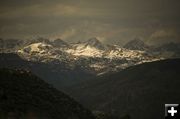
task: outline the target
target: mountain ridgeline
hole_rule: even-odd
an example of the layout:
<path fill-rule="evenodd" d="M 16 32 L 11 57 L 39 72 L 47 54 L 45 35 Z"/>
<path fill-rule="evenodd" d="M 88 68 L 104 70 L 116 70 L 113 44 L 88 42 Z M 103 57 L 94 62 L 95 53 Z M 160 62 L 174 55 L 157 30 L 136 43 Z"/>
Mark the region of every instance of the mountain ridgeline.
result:
<path fill-rule="evenodd" d="M 83 107 L 71 98 L 63 93 L 57 90 L 50 85 L 44 82 L 44 81 L 33 75 L 30 72 L 22 70 L 21 70 L 0 69 L 0 118 L 3 119 L 95 119 L 91 112 Z"/>
<path fill-rule="evenodd" d="M 93 110 L 99 110 L 116 115 L 120 116 L 124 114 L 129 114 L 132 119 L 156 119 L 154 118 L 160 119 L 164 118 L 164 104 L 179 104 L 180 102 L 180 59 L 168 59 L 170 60 L 165 60 L 148 63 L 146 63 L 139 65 L 130 67 L 122 71 L 116 73 L 104 75 L 86 82 L 76 85 L 69 90 L 69 94 L 73 96 L 77 100 L 86 106 Z"/>
<path fill-rule="evenodd" d="M 150 47 L 141 40 L 137 38 L 125 44 L 124 47 L 125 48 L 133 50 L 141 50 L 142 51 L 150 49 L 148 48 Z"/>
<path fill-rule="evenodd" d="M 54 61 L 55 62 L 46 63 L 40 62 L 26 61 L 16 54 L 12 53 L 1 53 L 0 56 L 0 61 L 1 63 L 0 68 L 20 69 L 22 69 L 27 70 L 32 72 L 50 84 L 51 84 L 56 88 L 65 91 L 66 87 L 68 87 L 75 84 L 80 82 L 88 77 L 92 77 L 90 78 L 96 77 L 90 72 L 85 71 L 87 70 L 81 70 L 83 69 L 79 67 L 73 68 L 75 69 L 70 69 L 63 63 L 57 63 Z"/>
<path fill-rule="evenodd" d="M 144 42 L 142 40 L 138 39 L 133 40 L 124 45 L 124 47 L 117 45 L 103 44 L 98 38 L 94 37 L 86 41 L 74 43 L 68 43 L 60 39 L 53 40 L 49 40 L 44 38 L 41 38 L 33 40 L 19 40 L 15 39 L 13 43 L 11 38 L 6 40 L 0 39 L 0 53 L 14 53 L 18 55 L 23 59 L 29 61 L 45 63 L 52 64 L 61 64 L 65 65 L 66 69 L 75 69 L 77 68 L 95 75 L 100 75 L 105 74 L 111 72 L 122 70 L 128 67 L 146 62 L 150 62 L 160 60 L 162 59 L 175 58 L 179 57 L 179 48 L 178 44 L 173 43 L 165 45 L 158 47 L 153 47 L 149 46 Z M 17 41 L 17 45 L 15 44 Z"/>

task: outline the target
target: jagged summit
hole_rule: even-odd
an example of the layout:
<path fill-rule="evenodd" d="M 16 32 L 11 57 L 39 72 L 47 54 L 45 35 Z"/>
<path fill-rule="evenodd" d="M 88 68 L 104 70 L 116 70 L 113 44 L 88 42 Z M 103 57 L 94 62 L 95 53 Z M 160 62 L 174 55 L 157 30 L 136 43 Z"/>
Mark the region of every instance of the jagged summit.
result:
<path fill-rule="evenodd" d="M 54 39 L 56 40 L 52 41 L 53 46 L 58 47 L 68 47 L 69 45 L 69 44 L 61 39 Z"/>
<path fill-rule="evenodd" d="M 150 47 L 148 45 L 144 43 L 141 39 L 137 38 L 135 38 L 135 39 L 130 41 L 124 45 L 124 49 L 125 48 L 132 50 L 143 50 L 141 51 L 146 50 Z"/>
<path fill-rule="evenodd" d="M 35 43 L 41 42 L 42 43 L 50 44 L 50 40 L 46 38 L 41 37 L 30 41 L 30 44 Z"/>
<path fill-rule="evenodd" d="M 105 50 L 105 46 L 97 39 L 99 38 L 93 37 L 89 39 L 84 43 L 88 46 L 94 47 L 101 50 Z"/>
<path fill-rule="evenodd" d="M 102 43 L 97 39 L 99 38 L 93 37 L 91 38 L 86 41 L 90 44 L 94 45 L 98 43 Z"/>

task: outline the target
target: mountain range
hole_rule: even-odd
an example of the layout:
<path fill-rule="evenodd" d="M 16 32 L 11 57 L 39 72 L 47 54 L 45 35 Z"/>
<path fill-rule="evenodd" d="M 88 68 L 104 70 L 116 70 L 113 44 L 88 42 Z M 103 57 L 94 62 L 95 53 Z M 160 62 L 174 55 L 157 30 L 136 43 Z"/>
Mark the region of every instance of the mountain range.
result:
<path fill-rule="evenodd" d="M 48 63 L 52 62 L 61 63 L 67 64 L 67 68 L 73 69 L 74 68 L 80 65 L 82 67 L 92 73 L 99 75 L 109 72 L 112 72 L 127 68 L 127 67 L 139 64 L 146 62 L 150 62 L 163 59 L 163 57 L 156 55 L 153 54 L 142 50 L 132 50 L 130 47 L 129 49 L 125 48 L 115 45 L 106 45 L 102 43 L 96 38 L 92 38 L 88 40 L 83 42 L 73 43 L 68 43 L 60 39 L 57 39 L 53 41 L 51 41 L 47 39 L 39 38 L 41 39 L 26 41 L 28 42 L 22 41 L 24 42 L 20 44 L 20 43 L 16 45 L 12 44 L 13 47 L 9 47 L 9 44 L 11 44 L 11 40 L 9 41 L 8 39 L 5 43 L 2 39 L 0 43 L 3 48 L 1 48 L 1 52 L 5 53 L 6 52 L 12 52 L 17 54 L 22 58 L 28 61 L 39 62 L 43 62 Z M 17 40 L 16 40 L 15 42 L 21 42 Z"/>
<path fill-rule="evenodd" d="M 151 47 L 146 44 L 140 39 L 136 39 L 129 42 L 123 47 L 116 45 L 107 45 L 102 43 L 95 37 L 83 42 L 72 43 L 68 43 L 60 39 L 52 40 L 41 38 L 34 40 L 24 41 L 16 39 L 5 39 L 7 40 L 0 39 L 1 55 L 0 59 L 2 63 L 1 67 L 14 66 L 18 68 L 20 67 L 24 67 L 52 84 L 57 88 L 61 89 L 65 87 L 73 85 L 87 79 L 86 77 L 92 78 L 97 76 L 115 72 L 128 68 L 128 67 L 148 62 L 158 61 L 164 59 L 174 58 L 178 58 L 180 49 L 178 44 L 172 43 L 166 44 L 162 46 L 158 47 Z"/>
<path fill-rule="evenodd" d="M 92 38 L 84 42 L 68 43 L 60 39 L 52 40 L 42 38 L 26 41 L 15 39 L 5 39 L 7 40 L 0 39 L 0 61 L 1 63 L 0 68 L 18 69 L 22 69 L 28 72 L 31 72 L 41 78 L 46 82 L 53 85 L 57 89 L 66 93 L 76 99 L 80 103 L 92 110 L 97 115 L 105 118 L 95 118 L 102 119 L 112 119 L 112 115 L 116 118 L 126 114 L 125 119 L 139 119 L 144 118 L 148 119 L 152 118 L 156 118 L 157 112 L 161 110 L 160 105 L 164 107 L 164 103 L 178 102 L 180 99 L 178 95 L 179 91 L 178 84 L 179 86 L 179 59 L 174 59 L 180 57 L 179 54 L 180 49 L 179 44 L 174 43 L 170 43 L 159 46 L 150 46 L 139 39 L 136 39 L 129 42 L 123 47 L 116 45 L 103 44 L 96 38 Z M 155 110 L 150 106 L 155 105 Z M 162 112 L 158 118 L 162 118 Z M 141 115 L 137 112 L 143 112 Z M 172 99 L 168 99 L 168 97 L 172 97 Z M 21 73 L 21 70 L 17 71 Z"/>

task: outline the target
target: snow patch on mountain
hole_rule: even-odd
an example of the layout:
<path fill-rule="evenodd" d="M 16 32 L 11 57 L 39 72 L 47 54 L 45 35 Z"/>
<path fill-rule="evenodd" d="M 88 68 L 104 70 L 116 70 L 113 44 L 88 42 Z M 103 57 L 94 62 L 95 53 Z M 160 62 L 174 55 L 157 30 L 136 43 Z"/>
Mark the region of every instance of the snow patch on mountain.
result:
<path fill-rule="evenodd" d="M 123 48 L 118 48 L 111 50 L 107 56 L 106 57 L 111 59 L 116 58 L 134 58 L 132 59 L 136 58 L 139 58 L 144 56 L 145 52 L 143 51 L 134 50 L 130 50 Z"/>
<path fill-rule="evenodd" d="M 38 52 L 42 53 L 46 51 L 48 51 L 48 49 L 52 48 L 52 46 L 48 44 L 43 43 L 39 42 L 41 43 L 35 43 L 28 46 L 24 48 L 24 51 L 30 53 L 34 52 Z"/>
<path fill-rule="evenodd" d="M 72 55 L 76 56 L 80 56 L 95 57 L 102 57 L 103 53 L 103 51 L 95 48 L 96 47 L 86 46 L 83 44 L 78 44 L 73 46 L 75 47 L 72 49 L 70 49 L 66 50 L 66 52 Z"/>
<path fill-rule="evenodd" d="M 44 43 L 35 43 L 31 44 L 23 48 L 18 50 L 17 53 L 24 58 L 30 60 L 37 61 L 46 62 L 54 60 L 65 61 L 67 61 L 65 60 L 70 58 L 67 58 L 69 55 L 63 51 L 59 50 L 61 49 L 56 48 L 55 49 L 52 45 Z"/>
<path fill-rule="evenodd" d="M 47 43 L 43 42 L 33 43 L 23 48 L 18 50 L 17 53 L 22 57 L 27 60 L 35 61 L 46 62 L 56 61 L 60 63 L 65 63 L 71 67 L 79 66 L 85 69 L 86 70 L 90 70 L 98 74 L 102 74 L 106 72 L 121 70 L 130 66 L 146 62 L 157 61 L 155 60 L 160 60 L 160 58 L 155 57 L 145 51 L 135 50 L 131 50 L 114 45 L 112 46 L 103 45 L 98 39 L 94 38 L 92 38 L 85 42 L 76 43 L 67 45 L 64 41 L 58 40 L 55 42 L 59 44 L 56 46 L 53 46 L 56 44 L 51 43 Z"/>

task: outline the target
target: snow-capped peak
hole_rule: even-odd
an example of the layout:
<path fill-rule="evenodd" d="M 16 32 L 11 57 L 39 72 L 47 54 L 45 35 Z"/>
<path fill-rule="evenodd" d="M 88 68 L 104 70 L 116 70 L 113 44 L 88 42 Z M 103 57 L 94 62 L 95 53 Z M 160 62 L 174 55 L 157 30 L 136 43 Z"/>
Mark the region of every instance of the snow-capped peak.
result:
<path fill-rule="evenodd" d="M 105 46 L 95 37 L 91 38 L 85 42 L 83 43 L 87 46 L 94 47 L 100 50 L 105 50 Z"/>
<path fill-rule="evenodd" d="M 28 53 L 37 52 L 41 53 L 46 51 L 47 50 L 52 48 L 53 47 L 49 44 L 44 43 L 40 42 L 38 43 L 34 43 L 27 46 L 23 48 L 23 51 Z M 19 50 L 19 52 L 22 52 L 22 50 Z"/>
<path fill-rule="evenodd" d="M 71 48 L 65 51 L 68 53 L 74 56 L 79 56 L 94 57 L 102 57 L 104 51 L 102 50 L 100 50 L 95 47 L 89 46 L 91 45 L 81 44 L 75 44 L 74 43 L 73 48 Z"/>
<path fill-rule="evenodd" d="M 68 50 L 65 51 L 68 53 L 74 56 L 81 56 L 85 57 L 83 56 L 90 57 L 102 57 L 104 52 L 105 52 L 105 46 L 96 38 L 92 38 L 88 40 L 87 41 L 74 44 L 73 43 L 71 47 L 73 48 L 69 48 Z"/>

